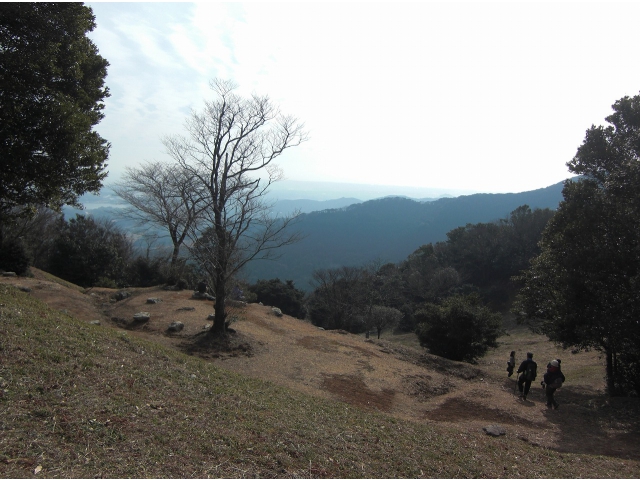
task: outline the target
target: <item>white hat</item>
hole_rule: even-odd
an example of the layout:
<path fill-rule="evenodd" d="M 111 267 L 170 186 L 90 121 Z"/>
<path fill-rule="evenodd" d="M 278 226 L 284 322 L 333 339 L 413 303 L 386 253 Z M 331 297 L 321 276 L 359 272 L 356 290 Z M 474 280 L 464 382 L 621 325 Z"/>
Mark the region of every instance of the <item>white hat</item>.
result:
<path fill-rule="evenodd" d="M 552 360 L 550 363 L 551 366 L 555 367 L 559 367 L 559 364 L 557 360 Z"/>

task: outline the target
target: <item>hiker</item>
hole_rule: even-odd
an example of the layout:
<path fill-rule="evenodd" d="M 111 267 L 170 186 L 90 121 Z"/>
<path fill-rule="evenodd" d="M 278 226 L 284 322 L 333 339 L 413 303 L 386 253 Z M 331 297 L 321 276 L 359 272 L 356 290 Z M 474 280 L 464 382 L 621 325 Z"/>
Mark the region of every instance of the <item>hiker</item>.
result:
<path fill-rule="evenodd" d="M 534 381 L 537 375 L 537 363 L 533 359 L 533 353 L 529 352 L 527 354 L 527 359 L 522 362 L 517 371 L 518 374 L 522 373 L 518 380 L 518 387 L 521 399 L 526 400 L 532 381 Z"/>
<path fill-rule="evenodd" d="M 560 388 L 565 380 L 565 375 L 561 372 L 560 361 L 556 359 L 551 361 L 548 366 L 547 371 L 544 375 L 542 385 L 545 391 L 547 402 L 546 404 L 547 408 L 559 409 L 559 404 L 554 397 L 555 391 Z"/>
<path fill-rule="evenodd" d="M 515 366 L 515 356 L 516 352 L 512 350 L 509 359 L 507 363 L 507 367 L 508 377 L 511 377 L 513 373 Z"/>
<path fill-rule="evenodd" d="M 559 359 L 555 359 L 555 360 L 558 364 L 558 368 L 561 368 L 561 360 Z M 551 362 L 550 361 L 547 365 L 547 369 L 551 366 Z"/>

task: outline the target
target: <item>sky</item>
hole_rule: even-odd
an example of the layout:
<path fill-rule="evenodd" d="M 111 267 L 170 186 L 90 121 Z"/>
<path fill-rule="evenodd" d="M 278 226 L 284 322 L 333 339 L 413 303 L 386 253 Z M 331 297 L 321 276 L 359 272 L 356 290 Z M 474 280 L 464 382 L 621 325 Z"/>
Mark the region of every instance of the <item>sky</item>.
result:
<path fill-rule="evenodd" d="M 185 134 L 184 123 L 192 110 L 198 111 L 215 96 L 209 85 L 213 78 L 234 80 L 241 95 L 268 95 L 283 113 L 293 115 L 304 123 L 310 140 L 283 153 L 278 162 L 288 180 L 394 186 L 401 195 L 404 187 L 439 189 L 443 191 L 496 193 L 521 192 L 549 186 L 572 176 L 566 167 L 592 125 L 604 125 L 616 99 L 640 94 L 639 30 L 640 2 L 615 3 L 549 2 L 455 3 L 451 2 L 375 3 L 354 2 L 294 3 L 132 3 L 86 2 L 94 11 L 97 27 L 89 36 L 110 64 L 106 83 L 112 95 L 105 100 L 105 117 L 95 129 L 111 143 L 107 183 L 118 180 L 124 171 L 145 161 L 170 160 L 161 141 L 165 135 Z"/>

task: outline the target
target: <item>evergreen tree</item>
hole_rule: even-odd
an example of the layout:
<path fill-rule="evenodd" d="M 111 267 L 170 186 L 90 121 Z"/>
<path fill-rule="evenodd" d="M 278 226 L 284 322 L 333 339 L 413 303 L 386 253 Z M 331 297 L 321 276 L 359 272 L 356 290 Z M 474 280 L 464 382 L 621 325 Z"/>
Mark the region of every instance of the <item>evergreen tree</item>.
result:
<path fill-rule="evenodd" d="M 568 165 L 573 173 L 584 175 L 583 180 L 566 182 L 563 192 L 564 200 L 545 231 L 541 243 L 542 252 L 533 261 L 530 269 L 520 277 L 523 287 L 513 311 L 523 320 L 529 322 L 533 328 L 566 347 L 594 348 L 604 353 L 606 360 L 607 391 L 612 395 L 640 392 L 637 371 L 640 366 L 640 325 L 637 319 L 640 311 L 640 236 L 640 168 L 638 163 L 640 152 L 640 96 L 622 98 L 613 105 L 614 113 L 606 119 L 610 126 L 591 127 L 576 155 Z"/>
<path fill-rule="evenodd" d="M 98 192 L 106 175 L 104 170 L 109 148 L 108 142 L 91 129 L 103 118 L 103 99 L 109 95 L 104 83 L 108 62 L 98 54 L 98 49 L 85 34 L 96 27 L 92 10 L 81 3 L 16 3 L 0 3 L 0 215 L 6 218 L 17 212 L 29 212 L 15 207 L 44 205 L 56 209 L 65 204 L 77 205 L 79 196 L 87 192 Z"/>

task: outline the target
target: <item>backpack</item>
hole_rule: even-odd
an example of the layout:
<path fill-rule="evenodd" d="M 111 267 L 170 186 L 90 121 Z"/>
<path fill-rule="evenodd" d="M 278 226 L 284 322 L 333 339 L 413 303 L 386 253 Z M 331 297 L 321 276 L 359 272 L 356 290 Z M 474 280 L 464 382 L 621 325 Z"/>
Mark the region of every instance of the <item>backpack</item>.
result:
<path fill-rule="evenodd" d="M 563 382 L 562 377 L 559 376 L 555 379 L 554 379 L 550 386 L 551 387 L 555 389 L 561 388 L 563 384 Z"/>
<path fill-rule="evenodd" d="M 524 373 L 524 377 L 526 381 L 534 381 L 537 375 L 537 365 L 533 362 L 527 362 L 527 364 L 526 369 Z"/>

